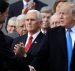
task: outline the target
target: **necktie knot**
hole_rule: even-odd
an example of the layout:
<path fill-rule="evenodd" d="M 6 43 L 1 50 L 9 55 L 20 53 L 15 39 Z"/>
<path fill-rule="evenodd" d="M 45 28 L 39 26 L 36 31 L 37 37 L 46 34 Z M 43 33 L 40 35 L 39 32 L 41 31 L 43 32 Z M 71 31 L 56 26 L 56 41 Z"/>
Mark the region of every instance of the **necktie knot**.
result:
<path fill-rule="evenodd" d="M 69 28 L 68 27 L 67 32 L 72 32 L 71 28 Z"/>

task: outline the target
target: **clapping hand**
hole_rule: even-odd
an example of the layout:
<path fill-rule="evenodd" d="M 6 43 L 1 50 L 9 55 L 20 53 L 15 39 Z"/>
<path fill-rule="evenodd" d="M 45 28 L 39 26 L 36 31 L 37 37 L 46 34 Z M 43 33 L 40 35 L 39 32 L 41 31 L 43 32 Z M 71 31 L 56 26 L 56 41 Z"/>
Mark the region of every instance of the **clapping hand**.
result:
<path fill-rule="evenodd" d="M 25 47 L 23 43 L 22 42 L 20 43 L 15 45 L 14 50 L 15 54 L 20 57 L 23 57 L 25 53 L 25 51 L 24 47 Z"/>

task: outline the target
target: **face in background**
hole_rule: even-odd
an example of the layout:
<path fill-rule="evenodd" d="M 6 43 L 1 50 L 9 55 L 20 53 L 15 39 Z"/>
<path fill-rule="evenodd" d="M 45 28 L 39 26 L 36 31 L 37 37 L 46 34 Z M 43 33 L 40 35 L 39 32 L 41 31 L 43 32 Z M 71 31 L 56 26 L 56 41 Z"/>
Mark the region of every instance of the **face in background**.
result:
<path fill-rule="evenodd" d="M 21 36 L 27 33 L 26 24 L 25 25 L 25 20 L 19 20 L 18 23 L 17 27 L 16 25 L 16 30 L 20 36 Z"/>
<path fill-rule="evenodd" d="M 8 22 L 7 27 L 7 31 L 8 33 L 12 33 L 16 31 L 15 25 L 16 21 L 16 17 L 13 17 L 9 19 Z"/>
<path fill-rule="evenodd" d="M 53 28 L 61 25 L 60 22 L 60 18 L 59 14 L 56 13 L 52 15 L 50 19 L 50 27 Z"/>
<path fill-rule="evenodd" d="M 12 33 L 15 32 L 15 26 L 14 22 L 11 22 L 11 24 L 7 25 L 7 31 L 8 33 Z"/>
<path fill-rule="evenodd" d="M 36 13 L 34 12 L 29 12 L 31 13 L 27 13 L 26 18 L 26 26 L 27 30 L 30 34 L 34 34 L 35 33 L 39 30 L 41 23 L 38 18 Z"/>
<path fill-rule="evenodd" d="M 42 23 L 41 28 L 43 29 L 47 29 L 49 26 L 49 21 L 51 14 L 52 13 L 41 13 L 42 17 Z"/>

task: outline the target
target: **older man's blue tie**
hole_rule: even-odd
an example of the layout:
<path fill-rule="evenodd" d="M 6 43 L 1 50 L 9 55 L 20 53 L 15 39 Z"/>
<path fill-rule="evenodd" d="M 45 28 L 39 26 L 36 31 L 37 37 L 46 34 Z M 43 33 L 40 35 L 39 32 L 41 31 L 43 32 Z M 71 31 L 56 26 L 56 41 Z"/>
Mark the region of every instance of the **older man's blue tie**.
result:
<path fill-rule="evenodd" d="M 71 29 L 67 29 L 66 36 L 67 42 L 67 46 L 68 58 L 68 71 L 70 71 L 70 67 L 72 54 L 72 41 L 70 33 L 73 31 Z"/>

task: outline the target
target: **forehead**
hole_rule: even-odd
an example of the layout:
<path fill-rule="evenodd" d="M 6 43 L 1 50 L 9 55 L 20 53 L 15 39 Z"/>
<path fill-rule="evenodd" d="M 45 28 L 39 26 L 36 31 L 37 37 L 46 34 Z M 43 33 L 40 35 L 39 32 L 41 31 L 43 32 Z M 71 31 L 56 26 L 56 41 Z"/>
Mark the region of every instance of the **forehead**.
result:
<path fill-rule="evenodd" d="M 56 21 L 60 21 L 60 18 L 58 16 L 54 16 L 50 18 L 50 20 L 51 22 Z"/>
<path fill-rule="evenodd" d="M 28 13 L 26 16 L 26 19 L 36 19 L 37 18 L 37 14 L 34 12 L 30 12 L 32 13 Z"/>
<path fill-rule="evenodd" d="M 71 3 L 65 2 L 63 3 L 62 3 L 59 9 L 55 11 L 60 12 L 68 13 L 72 12 L 72 10 Z"/>
<path fill-rule="evenodd" d="M 15 22 L 10 22 L 12 23 L 8 23 L 8 25 L 15 25 Z"/>
<path fill-rule="evenodd" d="M 42 16 L 50 16 L 52 14 L 50 13 L 41 13 Z"/>
<path fill-rule="evenodd" d="M 72 9 L 69 7 L 62 7 L 57 11 L 59 12 L 67 14 L 71 14 L 72 13 Z"/>

